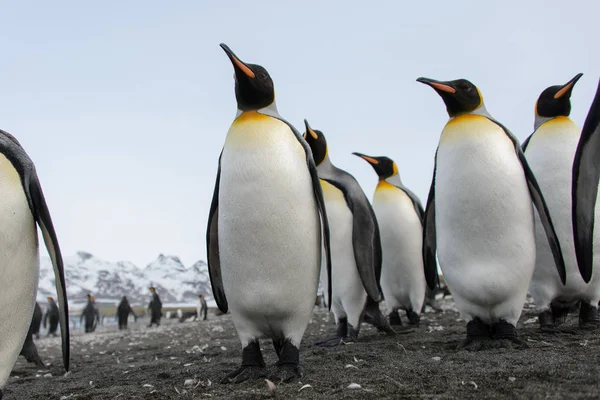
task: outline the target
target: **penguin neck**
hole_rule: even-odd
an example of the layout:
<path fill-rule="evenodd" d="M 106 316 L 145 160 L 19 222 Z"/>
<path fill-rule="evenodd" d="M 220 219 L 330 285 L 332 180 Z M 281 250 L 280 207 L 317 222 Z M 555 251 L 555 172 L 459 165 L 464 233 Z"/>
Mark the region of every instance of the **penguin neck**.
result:
<path fill-rule="evenodd" d="M 324 160 L 317 166 L 317 170 L 318 174 L 321 179 L 328 179 L 334 177 L 335 167 L 331 162 L 329 156 L 326 156 Z"/>
<path fill-rule="evenodd" d="M 450 121 L 451 121 L 456 118 L 465 115 L 478 115 L 483 116 L 487 118 L 493 119 L 487 110 L 484 103 L 482 103 L 478 108 L 472 111 L 465 113 L 463 113 L 450 117 Z"/>
<path fill-rule="evenodd" d="M 543 117 L 536 114 L 534 124 L 534 132 L 538 130 L 540 127 L 540 126 L 549 121 L 557 117 Z"/>
<path fill-rule="evenodd" d="M 399 187 L 403 187 L 403 185 L 400 177 L 399 174 L 395 174 L 391 176 L 384 179 L 384 181 L 395 186 Z"/>
<path fill-rule="evenodd" d="M 273 101 L 269 106 L 256 110 L 255 111 L 261 114 L 269 116 L 276 118 L 281 119 L 281 116 L 279 115 L 275 101 Z M 240 110 L 238 107 L 237 112 L 235 118 L 236 119 L 243 113 L 246 111 Z"/>

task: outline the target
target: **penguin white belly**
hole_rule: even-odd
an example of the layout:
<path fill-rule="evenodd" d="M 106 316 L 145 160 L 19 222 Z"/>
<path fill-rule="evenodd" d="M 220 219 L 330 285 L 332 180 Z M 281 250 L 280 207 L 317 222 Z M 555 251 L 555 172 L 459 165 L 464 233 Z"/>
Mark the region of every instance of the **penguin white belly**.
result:
<path fill-rule="evenodd" d="M 26 196 L 23 190 L 19 175 L 10 162 L 4 155 L 0 154 L 0 390 L 4 387 L 24 342 L 32 318 L 37 290 L 39 269 L 38 243 L 36 225 L 30 210 Z"/>
<path fill-rule="evenodd" d="M 348 323 L 356 329 L 359 324 L 361 315 L 366 303 L 367 295 L 359 275 L 354 255 L 353 240 L 353 216 L 345 200 L 343 192 L 328 182 L 321 180 L 321 184 L 325 201 L 330 231 L 330 248 L 332 268 L 332 310 L 337 320 L 344 317 L 348 317 Z M 322 267 L 322 277 L 325 288 L 327 284 L 325 268 Z"/>
<path fill-rule="evenodd" d="M 373 206 L 378 222 L 381 236 L 383 264 L 382 262 L 381 285 L 387 308 L 390 312 L 398 309 L 411 310 L 420 314 L 425 295 L 426 286 L 422 254 L 422 226 L 411 200 L 405 192 L 382 180 L 378 185 L 374 197 Z"/>
<path fill-rule="evenodd" d="M 486 324 L 494 323 L 501 319 L 515 325 L 520 316 L 535 263 L 535 251 L 534 228 L 532 204 L 523 169 L 518 159 L 512 142 L 500 127 L 483 116 L 465 115 L 457 117 L 448 123 L 442 133 L 438 150 L 435 189 L 435 203 L 438 259 L 445 278 L 461 313 L 468 322 L 477 316 Z"/>
<path fill-rule="evenodd" d="M 218 231 L 221 266 L 224 289 L 243 348 L 253 339 L 265 336 L 278 339 L 288 338 L 298 348 L 315 304 L 321 257 L 321 225 L 304 149 L 286 123 L 255 112 L 246 112 L 236 119 L 228 132 L 221 160 Z"/>
<path fill-rule="evenodd" d="M 535 213 L 536 229 L 536 246 L 537 250 L 536 265 L 530 288 L 531 294 L 540 312 L 548 309 L 552 301 L 568 302 L 582 300 L 597 305 L 600 300 L 600 280 L 598 268 L 594 268 L 592 279 L 588 285 L 584 282 L 579 272 L 574 249 L 574 242 L 572 226 L 571 202 L 572 165 L 581 132 L 580 128 L 566 117 L 557 117 L 541 125 L 531 138 L 526 153 L 527 160 L 535 175 L 547 203 L 561 246 L 567 273 L 566 285 L 563 286 L 557 272 L 552 254 L 537 212 Z M 597 238 L 600 234 L 595 230 L 595 245 L 599 242 Z M 600 222 L 596 213 L 596 222 Z"/>

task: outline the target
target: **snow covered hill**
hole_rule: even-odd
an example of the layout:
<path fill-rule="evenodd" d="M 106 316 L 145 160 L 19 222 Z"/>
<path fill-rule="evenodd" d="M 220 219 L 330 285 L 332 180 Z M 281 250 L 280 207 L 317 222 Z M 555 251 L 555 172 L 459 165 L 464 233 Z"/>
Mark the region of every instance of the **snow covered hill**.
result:
<path fill-rule="evenodd" d="M 93 295 L 98 303 L 114 303 L 119 301 L 123 295 L 127 296 L 131 303 L 143 305 L 148 303 L 150 295 L 149 288 L 153 284 L 160 296 L 163 304 L 172 303 L 197 303 L 199 293 L 205 294 L 208 299 L 212 299 L 212 294 L 208 272 L 208 265 L 203 261 L 199 261 L 188 267 L 184 266 L 178 257 L 174 256 L 159 255 L 157 259 L 142 269 L 129 262 L 111 262 L 100 259 L 86 252 L 78 252 L 75 256 L 64 257 L 67 292 L 69 300 L 69 304 L 77 308 L 86 301 L 85 296 L 89 293 Z M 48 296 L 57 298 L 56 294 L 53 269 L 49 258 L 42 256 L 40 268 L 40 277 L 37 297 L 38 301 L 45 303 Z"/>

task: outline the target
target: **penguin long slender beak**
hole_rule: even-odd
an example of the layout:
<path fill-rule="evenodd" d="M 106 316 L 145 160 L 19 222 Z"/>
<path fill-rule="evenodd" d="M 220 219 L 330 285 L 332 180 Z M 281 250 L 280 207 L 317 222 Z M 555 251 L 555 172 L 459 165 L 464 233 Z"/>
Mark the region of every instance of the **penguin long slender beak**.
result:
<path fill-rule="evenodd" d="M 561 88 L 554 96 L 554 99 L 558 99 L 566 95 L 570 97 L 571 92 L 575 84 L 583 75 L 583 73 L 579 73 L 564 85 Z"/>
<path fill-rule="evenodd" d="M 255 78 L 255 74 L 250 67 L 240 60 L 226 44 L 222 43 L 221 42 L 220 46 L 226 53 L 229 58 L 237 71 L 235 72 L 239 71 L 249 78 L 253 79 Z"/>
<path fill-rule="evenodd" d="M 372 157 L 356 152 L 351 153 L 354 155 L 362 158 L 368 162 L 372 165 L 376 165 L 379 164 L 379 160 L 376 159 Z"/>
<path fill-rule="evenodd" d="M 304 120 L 306 131 L 306 133 L 311 135 L 310 136 L 315 140 L 319 139 L 317 134 L 310 126 L 307 120 L 305 118 Z M 304 138 L 307 139 L 307 137 Z"/>
<path fill-rule="evenodd" d="M 423 77 L 420 77 L 416 80 L 419 82 L 428 85 L 433 88 L 446 93 L 452 94 L 456 93 L 456 89 L 455 89 L 446 82 L 439 81 Z"/>

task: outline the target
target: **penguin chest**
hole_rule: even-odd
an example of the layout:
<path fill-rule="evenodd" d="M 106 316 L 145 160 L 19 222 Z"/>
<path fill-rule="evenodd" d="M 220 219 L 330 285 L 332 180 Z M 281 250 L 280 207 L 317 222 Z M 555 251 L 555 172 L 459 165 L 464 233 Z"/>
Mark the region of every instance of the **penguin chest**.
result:
<path fill-rule="evenodd" d="M 0 361 L 0 387 L 3 387 L 23 344 L 32 317 L 38 281 L 39 267 L 37 233 L 35 223 L 28 204 L 26 196 L 23 190 L 20 177 L 10 161 L 4 155 L 0 153 L 0 322 Z"/>
<path fill-rule="evenodd" d="M 320 221 L 304 149 L 287 124 L 274 118 L 253 112 L 243 114 L 235 120 L 228 132 L 221 159 L 218 231 L 222 273 L 225 291 L 234 313 L 243 309 L 290 315 L 290 309 L 303 306 L 301 299 L 308 299 L 308 307 L 312 308 L 316 294 L 320 260 Z"/>
<path fill-rule="evenodd" d="M 380 231 L 382 248 L 382 260 L 381 285 L 386 302 L 390 308 L 404 307 L 410 309 L 412 298 L 418 298 L 422 300 L 425 290 L 425 280 L 423 271 L 422 250 L 422 226 L 411 199 L 404 191 L 382 180 L 378 185 L 373 200 L 373 206 L 378 222 Z"/>
<path fill-rule="evenodd" d="M 455 118 L 448 123 L 442 133 L 438 150 L 435 189 L 436 230 L 439 262 L 450 285 L 464 285 L 465 290 L 473 291 L 468 286 L 482 288 L 481 293 L 470 293 L 475 297 L 487 292 L 486 296 L 498 295 L 498 299 L 502 298 L 517 284 L 519 292 L 524 291 L 533 271 L 535 252 L 532 205 L 524 173 L 513 144 L 502 128 L 485 117 L 474 115 L 463 115 Z"/>

